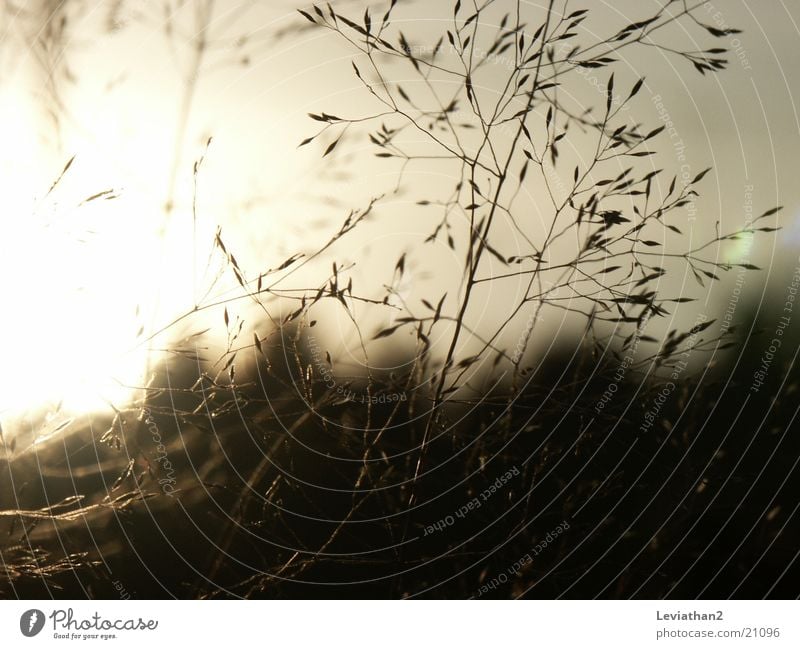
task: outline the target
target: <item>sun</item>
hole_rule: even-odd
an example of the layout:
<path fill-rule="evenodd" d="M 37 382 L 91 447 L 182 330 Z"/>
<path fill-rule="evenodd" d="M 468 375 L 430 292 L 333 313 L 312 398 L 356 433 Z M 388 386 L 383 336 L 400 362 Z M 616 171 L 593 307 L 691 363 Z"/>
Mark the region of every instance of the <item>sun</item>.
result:
<path fill-rule="evenodd" d="M 200 228 L 183 212 L 164 213 L 164 180 L 170 163 L 155 144 L 175 141 L 173 127 L 163 117 L 163 106 L 120 91 L 109 98 L 98 91 L 80 92 L 71 98 L 72 113 L 81 116 L 80 124 L 65 119 L 53 130 L 33 89 L 40 79 L 32 62 L 20 57 L 0 88 L 0 190 L 2 217 L 0 340 L 0 424 L 27 412 L 51 408 L 60 412 L 93 413 L 131 402 L 166 342 L 150 338 L 151 333 L 193 307 L 196 299 L 197 264 L 202 264 L 195 245 L 199 237 L 211 241 L 212 226 Z M 181 187 L 183 203 L 192 178 L 186 187 Z"/>
<path fill-rule="evenodd" d="M 90 413 L 128 402 L 144 383 L 153 345 L 146 338 L 160 315 L 191 303 L 191 295 L 185 291 L 186 282 L 171 283 L 164 279 L 191 267 L 191 252 L 183 247 L 170 250 L 163 234 L 163 216 L 152 198 L 120 188 L 97 187 L 97 179 L 104 175 L 90 156 L 77 156 L 54 188 L 43 177 L 42 169 L 52 168 L 51 160 L 37 150 L 34 125 L 15 122 L 15 128 L 2 127 L 0 135 L 8 148 L 19 153 L 15 165 L 3 164 L 3 246 L 0 263 L 3 290 L 0 323 L 0 353 L 3 361 L 0 376 L 0 423 L 26 412 L 51 407 L 63 412 Z"/>
<path fill-rule="evenodd" d="M 208 149 L 208 138 L 185 145 L 189 150 L 174 163 L 179 170 L 171 213 L 165 210 L 176 126 L 164 116 L 171 107 L 170 99 L 120 87 L 108 96 L 101 87 L 77 91 L 70 98 L 71 109 L 54 129 L 35 89 L 40 78 L 32 62 L 22 56 L 0 85 L 0 217 L 2 221 L 0 259 L 0 359 L 0 430 L 8 439 L 11 426 L 31 413 L 95 413 L 129 405 L 148 381 L 151 369 L 161 360 L 174 332 L 166 331 L 160 339 L 152 334 L 195 308 L 207 294 L 225 288 L 211 257 L 217 220 L 225 218 L 218 206 L 228 196 L 222 188 L 237 172 L 220 163 L 213 182 L 203 184 L 204 197 L 197 201 L 199 217 L 193 214 L 194 194 L 193 162 Z"/>
<path fill-rule="evenodd" d="M 93 230 L 72 214 L 56 211 L 49 215 L 26 213 L 21 200 L 12 209 L 21 215 L 8 219 L 5 228 L 9 244 L 0 259 L 0 272 L 4 278 L 3 316 L 0 320 L 0 346 L 3 356 L 3 372 L 0 378 L 0 411 L 26 409 L 45 402 L 56 401 L 68 409 L 91 410 L 124 398 L 140 378 L 146 359 L 145 351 L 136 348 L 137 320 L 136 304 L 131 302 L 133 274 L 125 269 L 131 241 Z"/>

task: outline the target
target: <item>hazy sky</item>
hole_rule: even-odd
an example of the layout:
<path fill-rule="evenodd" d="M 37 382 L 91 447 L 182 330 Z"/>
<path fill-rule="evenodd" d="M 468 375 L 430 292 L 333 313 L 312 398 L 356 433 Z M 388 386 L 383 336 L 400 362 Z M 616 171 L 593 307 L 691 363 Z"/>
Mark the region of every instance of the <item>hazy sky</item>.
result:
<path fill-rule="evenodd" d="M 350 67 L 351 51 L 335 35 L 318 29 L 277 37 L 285 27 L 303 24 L 290 2 L 103 2 L 72 0 L 62 4 L 6 1 L 0 31 L 0 185 L 6 204 L 3 214 L 4 240 L 16 243 L 0 262 L 7 301 L 19 315 L 0 324 L 0 342 L 10 363 L 23 368 L 41 339 L 60 340 L 55 371 L 48 373 L 49 388 L 58 393 L 79 365 L 90 383 L 97 374 L 137 375 L 142 358 L 126 356 L 139 326 L 155 327 L 188 309 L 214 280 L 219 264 L 207 265 L 218 226 L 243 267 L 254 273 L 276 265 L 292 252 L 319 242 L 350 207 L 361 207 L 370 196 L 393 189 L 398 166 L 377 162 L 367 138 L 346 141 L 330 166 L 321 160 L 321 145 L 296 146 L 317 127 L 306 113 L 343 111 L 352 118 L 373 108 Z M 758 298 L 769 280 L 779 287 L 787 282 L 800 248 L 800 184 L 796 179 L 800 129 L 795 98 L 800 85 L 797 59 L 799 4 L 780 1 L 715 0 L 698 11 L 707 24 L 744 30 L 722 39 L 701 38 L 702 45 L 732 48 L 728 70 L 704 78 L 685 62 L 644 47 L 625 50 L 617 69 L 617 83 L 626 88 L 645 75 L 645 88 L 630 109 L 631 119 L 655 127 L 669 119 L 674 130 L 662 136 L 654 164 L 664 167 L 667 178 L 715 167 L 704 182 L 695 217 L 684 224 L 695 241 L 713 232 L 716 220 L 724 230 L 744 226 L 748 208 L 757 214 L 781 203 L 783 232 L 758 239 L 752 249 L 738 245 L 720 252 L 726 260 L 748 259 L 766 270 L 748 273 L 745 290 Z M 421 193 L 439 191 L 451 172 L 433 164 L 409 169 L 405 193 L 388 200 L 379 221 L 365 228 L 363 239 L 340 252 L 340 259 L 359 256 L 365 280 L 376 287 L 393 282 L 393 259 L 429 235 L 432 221 L 413 205 Z M 456 288 L 463 270 L 446 246 L 434 246 L 408 260 L 411 278 L 402 289 L 408 296 Z M 393 21 L 417 42 L 431 44 L 450 17 L 449 3 L 400 1 Z M 592 3 L 568 2 L 569 10 L 587 6 L 592 12 L 587 28 L 604 35 L 649 14 L 658 2 L 635 0 Z M 700 297 L 702 306 L 687 308 L 677 322 L 693 321 L 698 308 L 712 315 L 729 302 L 734 276 L 702 292 L 687 275 L 673 287 Z M 576 102 L 596 103 L 607 71 L 572 79 L 569 89 Z M 35 397 L 28 381 L 41 381 L 34 371 L 5 385 L 3 409 Z M 495 290 L 476 319 L 491 323 L 509 295 Z M 197 178 L 197 215 L 192 219 L 193 162 L 206 154 Z M 83 199 L 107 189 L 119 197 L 74 209 Z M 45 199 L 48 187 L 73 155 L 75 160 L 55 193 Z M 533 26 L 545 3 L 523 2 Z M 333 4 L 360 17 L 364 4 L 350 1 Z M 565 330 L 559 314 L 542 331 Z M 514 4 L 499 0 L 489 20 Z M 412 76 L 408 68 L 392 67 L 399 80 Z M 224 278 L 212 290 L 230 289 L 232 278 Z M 202 33 L 206 50 L 196 59 L 196 45 Z M 174 204 L 167 217 L 163 208 L 166 200 Z M 675 43 L 689 37 L 675 31 Z"/>

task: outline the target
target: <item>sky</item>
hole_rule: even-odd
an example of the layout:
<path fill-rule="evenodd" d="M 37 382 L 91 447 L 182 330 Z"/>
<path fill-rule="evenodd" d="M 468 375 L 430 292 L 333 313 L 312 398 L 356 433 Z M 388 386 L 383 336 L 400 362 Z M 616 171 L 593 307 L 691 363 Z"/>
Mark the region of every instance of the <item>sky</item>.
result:
<path fill-rule="evenodd" d="M 237 288 L 214 243 L 218 232 L 249 276 L 274 267 L 295 252 L 319 244 L 352 207 L 362 207 L 377 193 L 389 194 L 377 220 L 364 226 L 362 237 L 336 253 L 341 264 L 358 260 L 357 278 L 373 291 L 390 284 L 406 301 L 457 289 L 462 277 L 461 262 L 448 246 L 438 243 L 414 254 L 431 231 L 431 217 L 415 205 L 419 196 L 434 194 L 453 178 L 452 170 L 433 162 L 408 168 L 401 193 L 392 194 L 398 178 L 398 166 L 375 161 L 374 148 L 362 134 L 322 161 L 322 144 L 296 145 L 318 127 L 307 113 L 366 114 L 375 108 L 351 70 L 352 50 L 330 31 L 305 29 L 295 2 L 118 2 L 5 0 L 0 33 L 0 195 L 4 197 L 2 275 L 5 314 L 0 329 L 5 378 L 0 381 L 0 420 L 6 429 L 16 416 L 45 407 L 84 412 L 126 399 L 128 387 L 146 380 L 148 348 L 158 349 L 159 338 L 144 346 L 139 342 L 210 296 L 225 296 Z M 737 27 L 743 32 L 701 42 L 732 49 L 727 71 L 702 77 L 685 62 L 645 46 L 621 56 L 616 82 L 625 88 L 645 76 L 645 88 L 629 109 L 630 119 L 653 127 L 669 123 L 653 163 L 682 178 L 713 167 L 702 186 L 702 195 L 682 225 L 696 242 L 720 229 L 741 228 L 752 215 L 782 204 L 779 234 L 729 244 L 718 252 L 725 261 L 757 264 L 739 284 L 754 303 L 788 283 L 800 248 L 800 185 L 796 179 L 800 129 L 796 100 L 800 82 L 796 59 L 800 5 L 782 1 L 717 0 L 702 4 L 696 15 L 717 28 Z M 668 321 L 670 326 L 694 321 L 699 311 L 716 318 L 728 306 L 738 276 L 734 273 L 701 291 L 687 272 L 663 288 L 700 298 Z M 393 22 L 420 44 L 435 42 L 452 10 L 441 3 L 400 1 Z M 592 2 L 587 29 L 601 35 L 648 14 L 657 3 L 649 1 Z M 521 286 L 512 283 L 488 292 L 472 317 L 477 330 L 490 327 Z M 571 100 L 591 104 L 603 94 L 608 74 L 601 69 L 570 81 Z M 326 343 L 344 355 L 350 352 L 353 331 L 346 318 L 331 312 Z M 574 335 L 582 323 L 553 312 L 540 327 L 542 350 L 558 335 Z M 537 219 L 544 215 L 535 187 L 522 200 Z M 363 2 L 333 2 L 341 13 L 361 17 Z M 218 308 L 192 320 L 197 329 L 220 320 Z M 413 85 L 412 70 L 394 65 L 392 79 Z M 393 261 L 409 250 L 406 276 L 397 278 Z M 534 19 L 542 14 L 544 2 L 523 2 L 523 10 Z M 499 20 L 511 3 L 499 0 L 485 21 Z M 672 32 L 670 43 L 690 42 L 691 33 Z M 495 92 L 493 75 L 486 76 L 482 91 Z M 501 243 L 514 247 L 513 231 Z M 371 4 L 377 16 L 386 4 Z M 235 317 L 254 317 L 244 308 Z"/>

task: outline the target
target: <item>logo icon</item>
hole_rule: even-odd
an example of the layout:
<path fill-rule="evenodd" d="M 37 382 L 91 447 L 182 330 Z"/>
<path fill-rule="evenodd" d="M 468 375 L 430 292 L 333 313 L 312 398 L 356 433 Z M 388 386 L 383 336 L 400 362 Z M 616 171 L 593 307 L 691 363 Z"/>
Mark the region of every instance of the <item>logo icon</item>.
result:
<path fill-rule="evenodd" d="M 45 616 L 43 612 L 37 609 L 30 609 L 22 614 L 20 621 L 20 629 L 23 635 L 27 637 L 31 637 L 35 636 L 41 632 L 45 623 Z"/>

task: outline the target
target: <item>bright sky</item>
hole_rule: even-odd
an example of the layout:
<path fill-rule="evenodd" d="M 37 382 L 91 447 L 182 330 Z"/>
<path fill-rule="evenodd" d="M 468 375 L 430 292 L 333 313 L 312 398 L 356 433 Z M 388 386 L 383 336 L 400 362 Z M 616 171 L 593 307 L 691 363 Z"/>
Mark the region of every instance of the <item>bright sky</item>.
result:
<path fill-rule="evenodd" d="M 147 350 L 135 344 L 140 326 L 146 332 L 191 308 L 197 292 L 213 278 L 203 274 L 214 231 L 221 226 L 244 266 L 257 271 L 266 258 L 281 260 L 305 243 L 321 215 L 342 214 L 309 200 L 319 183 L 319 150 L 295 148 L 314 129 L 305 114 L 317 110 L 358 112 L 362 105 L 345 50 L 329 36 L 313 31 L 278 41 L 269 35 L 286 24 L 292 3 L 216 3 L 209 26 L 210 40 L 191 99 L 185 131 L 179 131 L 187 72 L 192 69 L 193 50 L 185 45 L 196 32 L 198 1 L 177 13 L 168 38 L 161 12 L 137 2 L 120 2 L 116 22 L 123 28 L 107 31 L 112 3 L 74 2 L 64 34 L 56 35 L 54 84 L 42 69 L 42 50 L 30 47 L 31 35 L 48 35 L 40 3 L 32 2 L 0 32 L 0 186 L 3 199 L 0 268 L 2 287 L 0 418 L 50 401 L 79 412 L 126 399 L 125 385 L 141 384 Z M 731 47 L 740 50 L 727 72 L 711 80 L 647 53 L 628 62 L 631 80 L 646 72 L 649 92 L 637 108 L 637 117 L 657 125 L 659 116 L 650 98 L 662 96 L 677 127 L 693 170 L 717 166 L 701 202 L 696 236 L 712 230 L 716 219 L 734 227 L 744 222 L 745 187 L 753 185 L 752 198 L 757 213 L 779 203 L 787 206 L 785 217 L 793 236 L 761 246 L 728 249 L 729 260 L 745 253 L 782 281 L 783 258 L 795 250 L 800 187 L 795 178 L 800 137 L 794 94 L 800 86 L 800 67 L 787 65 L 795 60 L 798 10 L 784 2 L 771 3 L 768 11 L 755 11 L 756 4 L 737 0 L 718 0 L 721 16 L 709 11 L 708 22 L 723 21 L 746 30 Z M 337 197 L 347 196 L 357 207 L 377 187 L 393 179 L 392 170 L 375 165 L 367 144 L 352 147 L 367 163 L 355 178 L 336 179 Z M 595 12 L 613 20 L 642 13 L 641 1 L 591 3 Z M 204 151 L 209 135 L 214 137 L 201 170 L 197 221 L 191 219 L 192 164 Z M 373 233 L 362 249 L 374 262 L 386 260 L 381 250 L 397 252 L 402 244 Z M 397 18 L 413 33 L 413 19 L 433 17 L 432 3 L 412 2 Z M 173 200 L 176 206 L 165 226 L 163 207 L 178 152 Z M 434 169 L 411 176 L 417 189 L 441 182 Z M 444 252 L 440 258 L 439 277 L 461 277 Z M 73 154 L 76 159 L 54 192 L 45 198 L 47 189 Z M 681 163 L 668 147 L 659 162 L 679 173 Z M 725 284 L 710 294 L 708 310 L 726 302 Z M 116 198 L 79 205 L 87 197 L 110 188 Z M 408 220 L 403 239 L 411 244 L 424 233 Z M 589 80 L 574 92 L 592 100 L 596 91 Z M 508 296 L 488 298 L 484 316 L 490 319 L 495 298 L 501 306 Z M 47 113 L 58 98 L 58 125 Z M 429 276 L 421 268 L 416 283 Z M 393 209 L 408 209 L 401 200 Z"/>

